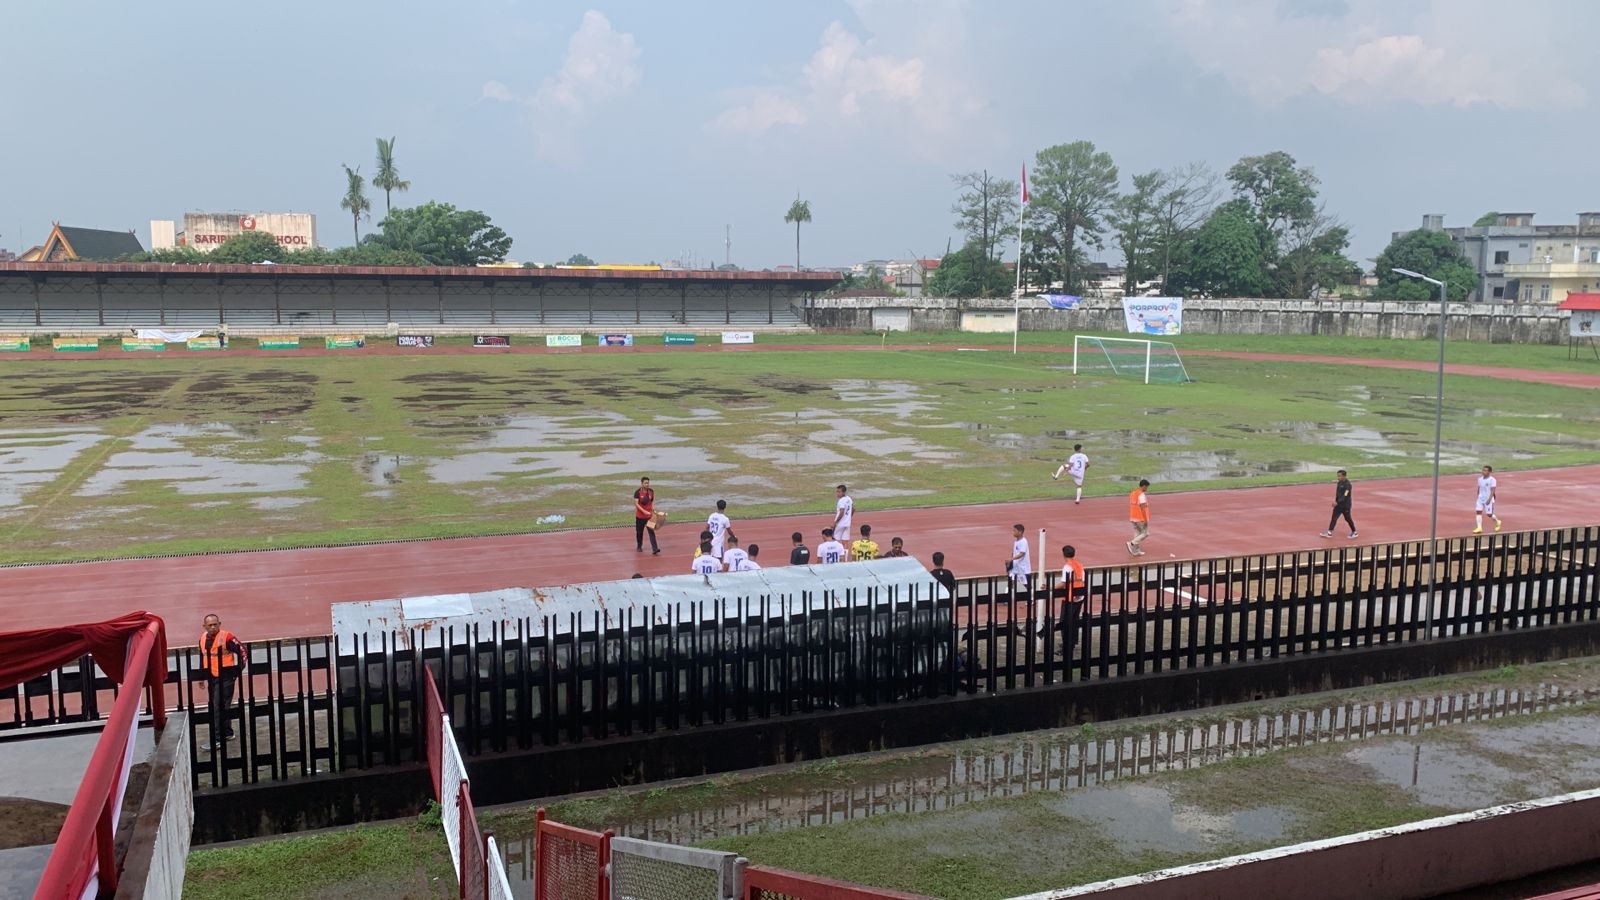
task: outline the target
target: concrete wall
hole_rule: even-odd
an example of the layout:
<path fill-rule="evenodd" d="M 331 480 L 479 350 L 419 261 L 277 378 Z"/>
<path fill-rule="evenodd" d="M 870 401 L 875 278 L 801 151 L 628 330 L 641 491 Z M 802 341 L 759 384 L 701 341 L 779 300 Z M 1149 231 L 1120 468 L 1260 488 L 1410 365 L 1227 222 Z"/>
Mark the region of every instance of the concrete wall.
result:
<path fill-rule="evenodd" d="M 115 898 L 119 900 L 179 900 L 182 896 L 183 883 L 195 816 L 190 765 L 188 715 L 179 711 L 170 715 L 150 762 L 150 774 L 129 841 Z"/>
<path fill-rule="evenodd" d="M 1312 301 L 1233 299 L 1190 299 L 1184 303 L 1184 331 L 1190 334 L 1306 334 L 1372 338 L 1423 339 L 1437 336 L 1437 304 L 1366 301 Z M 910 330 L 958 330 L 962 310 L 1010 311 L 1011 299 L 965 300 L 922 298 L 815 298 L 805 308 L 806 321 L 814 328 L 870 332 L 874 309 L 895 308 L 910 309 Z M 1451 340 L 1509 343 L 1566 344 L 1569 314 L 1550 305 L 1453 303 L 1449 306 L 1447 336 Z M 1114 334 L 1125 333 L 1121 300 L 1086 299 L 1078 310 L 1055 310 L 1038 300 L 1026 299 L 1021 304 L 1021 330 Z"/>

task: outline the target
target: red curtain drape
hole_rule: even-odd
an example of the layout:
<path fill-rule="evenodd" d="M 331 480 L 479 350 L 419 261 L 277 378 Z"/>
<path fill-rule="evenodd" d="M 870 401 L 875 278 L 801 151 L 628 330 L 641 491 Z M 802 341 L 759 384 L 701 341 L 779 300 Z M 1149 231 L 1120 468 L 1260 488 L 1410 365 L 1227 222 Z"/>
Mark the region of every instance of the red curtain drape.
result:
<path fill-rule="evenodd" d="M 167 648 L 164 624 L 159 617 L 139 610 L 104 622 L 78 624 L 51 628 L 0 633 L 0 691 L 9 688 L 90 654 L 106 675 L 119 682 L 123 681 L 129 637 L 153 622 L 158 624 L 157 644 L 145 684 L 159 685 L 165 681 Z"/>

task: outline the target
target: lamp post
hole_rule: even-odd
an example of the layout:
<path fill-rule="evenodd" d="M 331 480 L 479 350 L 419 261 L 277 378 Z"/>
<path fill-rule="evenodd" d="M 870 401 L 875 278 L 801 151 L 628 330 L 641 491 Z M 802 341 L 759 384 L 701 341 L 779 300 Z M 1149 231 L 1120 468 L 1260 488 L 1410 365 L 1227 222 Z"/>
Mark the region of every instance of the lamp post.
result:
<path fill-rule="evenodd" d="M 1430 536 L 1428 585 L 1428 606 L 1426 617 L 1427 634 L 1431 638 L 1437 566 L 1437 531 L 1442 433 L 1442 416 L 1444 385 L 1447 306 L 1447 285 L 1444 281 L 1430 277 L 1415 271 L 1397 267 L 1390 270 L 1397 274 L 1418 279 L 1438 287 L 1440 293 L 1436 398 L 1435 433 L 1433 458 L 1432 499 L 1430 510 Z"/>

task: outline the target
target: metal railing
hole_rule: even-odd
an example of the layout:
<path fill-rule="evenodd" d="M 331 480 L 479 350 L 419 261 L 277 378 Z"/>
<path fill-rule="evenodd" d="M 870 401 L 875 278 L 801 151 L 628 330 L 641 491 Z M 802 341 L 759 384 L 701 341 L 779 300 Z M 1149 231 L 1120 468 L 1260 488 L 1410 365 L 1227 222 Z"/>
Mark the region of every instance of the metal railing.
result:
<path fill-rule="evenodd" d="M 815 610 L 811 598 L 743 598 L 647 618 L 634 613 L 520 620 L 487 629 L 431 629 L 374 644 L 321 638 L 254 644 L 232 709 L 240 740 L 210 752 L 211 714 L 193 650 L 172 651 L 165 702 L 189 710 L 196 785 L 217 786 L 421 761 L 426 673 L 434 672 L 460 748 L 467 756 L 722 723 L 1197 668 L 1600 619 L 1600 526 L 1450 540 L 1440 545 L 1434 601 L 1428 602 L 1426 542 L 1352 546 L 1224 559 L 1117 566 L 1090 570 L 1087 600 L 1068 603 L 1052 574 L 1020 593 L 1003 577 L 965 579 L 949 599 L 936 599 L 930 585 L 842 594 Z M 0 694 L 0 735 L 8 728 L 99 719 L 117 688 L 86 660 Z"/>

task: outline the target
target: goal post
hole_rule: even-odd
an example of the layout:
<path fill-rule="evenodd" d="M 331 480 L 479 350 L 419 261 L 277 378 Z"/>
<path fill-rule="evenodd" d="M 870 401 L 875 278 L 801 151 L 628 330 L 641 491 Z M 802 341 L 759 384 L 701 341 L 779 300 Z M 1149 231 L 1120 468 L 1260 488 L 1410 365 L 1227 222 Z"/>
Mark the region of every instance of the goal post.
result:
<path fill-rule="evenodd" d="M 1117 377 L 1138 378 L 1144 383 L 1185 383 L 1191 381 L 1175 346 L 1170 342 L 1145 339 L 1075 335 L 1073 346 L 1073 374 L 1104 373 Z"/>

